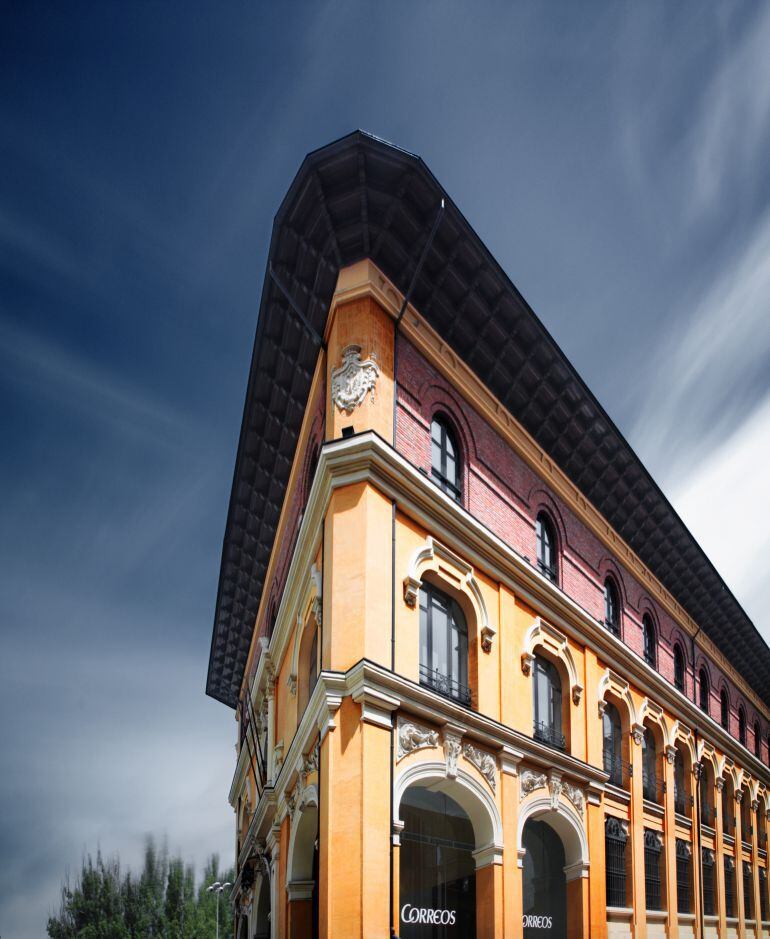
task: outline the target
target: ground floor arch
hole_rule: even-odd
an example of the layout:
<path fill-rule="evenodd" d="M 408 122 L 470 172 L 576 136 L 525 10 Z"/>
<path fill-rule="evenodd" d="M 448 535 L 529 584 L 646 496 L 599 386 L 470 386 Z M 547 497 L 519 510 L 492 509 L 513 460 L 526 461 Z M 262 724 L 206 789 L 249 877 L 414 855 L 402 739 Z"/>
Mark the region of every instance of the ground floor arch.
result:
<path fill-rule="evenodd" d="M 520 812 L 518 847 L 522 878 L 522 939 L 581 939 L 584 935 L 584 925 L 588 902 L 588 844 L 582 819 L 578 813 L 561 801 L 554 804 L 550 796 L 544 796 L 527 803 Z"/>
<path fill-rule="evenodd" d="M 319 869 L 319 818 L 317 798 L 313 792 L 312 797 L 306 798 L 297 810 L 292 822 L 287 869 L 287 934 L 290 939 L 318 939 Z"/>
<path fill-rule="evenodd" d="M 262 875 L 258 879 L 255 889 L 254 922 L 253 939 L 270 939 L 271 909 L 270 886 L 269 880 L 266 875 Z"/>
<path fill-rule="evenodd" d="M 397 931 L 402 939 L 481 939 L 493 935 L 495 912 L 493 881 L 495 867 L 502 861 L 500 817 L 494 801 L 470 775 L 461 771 L 449 778 L 443 764 L 430 765 L 422 764 L 407 771 L 397 782 L 394 804 L 399 835 Z"/>

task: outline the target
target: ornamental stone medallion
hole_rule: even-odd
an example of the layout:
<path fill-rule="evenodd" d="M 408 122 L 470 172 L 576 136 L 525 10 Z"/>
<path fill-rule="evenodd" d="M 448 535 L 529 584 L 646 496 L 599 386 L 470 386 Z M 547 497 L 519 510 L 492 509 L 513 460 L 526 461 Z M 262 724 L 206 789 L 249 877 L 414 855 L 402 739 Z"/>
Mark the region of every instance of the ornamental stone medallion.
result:
<path fill-rule="evenodd" d="M 438 747 L 439 741 L 439 736 L 437 732 L 421 726 L 409 720 L 399 720 L 398 729 L 398 762 L 410 753 L 421 749 Z"/>
<path fill-rule="evenodd" d="M 352 344 L 345 347 L 342 354 L 343 361 L 341 366 L 333 368 L 331 374 L 331 396 L 334 403 L 340 410 L 350 414 L 365 401 L 367 394 L 371 394 L 371 403 L 375 401 L 375 386 L 380 370 L 374 352 L 367 360 L 361 361 L 361 346 Z"/>
<path fill-rule="evenodd" d="M 469 743 L 464 743 L 462 752 L 465 758 L 475 766 L 487 781 L 493 791 L 496 789 L 496 763 L 491 754 L 474 746 Z"/>

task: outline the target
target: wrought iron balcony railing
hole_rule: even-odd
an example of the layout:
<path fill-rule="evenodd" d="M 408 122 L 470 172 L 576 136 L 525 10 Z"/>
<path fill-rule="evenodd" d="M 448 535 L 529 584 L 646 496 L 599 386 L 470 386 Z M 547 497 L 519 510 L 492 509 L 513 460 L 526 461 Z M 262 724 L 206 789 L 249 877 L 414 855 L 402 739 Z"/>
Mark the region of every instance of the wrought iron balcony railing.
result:
<path fill-rule="evenodd" d="M 646 772 L 643 769 L 642 780 L 643 798 L 659 805 L 663 805 L 663 796 L 666 790 L 665 782 L 655 774 Z"/>
<path fill-rule="evenodd" d="M 534 739 L 557 749 L 562 750 L 566 749 L 566 741 L 564 736 L 556 727 L 546 722 L 535 722 L 533 728 L 533 735 Z"/>
<path fill-rule="evenodd" d="M 472 701 L 471 689 L 436 669 L 432 669 L 421 663 L 420 668 L 420 684 L 430 688 L 443 696 L 456 701 L 466 706 L 470 706 Z"/>
<path fill-rule="evenodd" d="M 633 768 L 632 764 L 618 757 L 614 757 L 609 750 L 603 751 L 603 767 L 605 772 L 609 774 L 609 783 L 619 788 L 628 789 Z"/>

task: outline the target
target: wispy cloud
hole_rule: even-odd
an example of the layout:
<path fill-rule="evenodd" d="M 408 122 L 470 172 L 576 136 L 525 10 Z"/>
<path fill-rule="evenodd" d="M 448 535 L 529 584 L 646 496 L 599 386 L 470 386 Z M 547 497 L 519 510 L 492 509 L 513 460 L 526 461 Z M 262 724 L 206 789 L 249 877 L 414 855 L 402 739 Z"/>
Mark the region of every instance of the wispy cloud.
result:
<path fill-rule="evenodd" d="M 188 416 L 170 404 L 153 397 L 144 389 L 118 375 L 115 370 L 102 367 L 87 357 L 6 318 L 0 317 L 0 360 L 6 378 L 13 376 L 13 381 L 37 394 L 43 392 L 60 407 L 75 408 L 92 418 L 123 430 L 150 437 L 157 445 L 172 446 L 190 427 Z"/>
<path fill-rule="evenodd" d="M 770 516 L 770 486 L 767 481 L 770 462 L 770 393 L 734 433 L 728 436 L 703 459 L 694 463 L 671 492 L 672 501 L 683 519 L 753 619 L 765 639 L 770 643 L 770 552 L 770 530 L 765 522 Z"/>
<path fill-rule="evenodd" d="M 682 308 L 673 312 L 667 329 L 661 333 L 656 355 L 648 362 L 648 379 L 641 392 L 640 414 L 630 436 L 663 485 L 675 486 L 723 440 L 743 424 L 770 385 L 770 209 L 759 220 L 746 245 L 732 255 L 699 297 L 693 289 L 691 306 L 686 300 Z"/>

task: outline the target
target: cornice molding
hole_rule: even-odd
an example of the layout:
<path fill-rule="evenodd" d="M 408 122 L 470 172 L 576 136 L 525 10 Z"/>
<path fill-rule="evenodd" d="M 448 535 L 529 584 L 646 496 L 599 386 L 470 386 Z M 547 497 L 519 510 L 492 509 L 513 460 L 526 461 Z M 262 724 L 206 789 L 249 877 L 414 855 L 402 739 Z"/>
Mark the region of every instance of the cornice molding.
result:
<path fill-rule="evenodd" d="M 325 443 L 322 450 L 291 563 L 273 637 L 267 649 L 272 667 L 277 668 L 285 653 L 306 579 L 300 572 L 308 572 L 331 496 L 335 489 L 367 481 L 397 503 L 398 509 L 432 532 L 448 548 L 462 554 L 467 562 L 507 587 L 546 618 L 553 627 L 595 652 L 613 672 L 627 676 L 639 694 L 652 699 L 656 709 L 664 705 L 674 718 L 707 733 L 723 752 L 770 786 L 770 772 L 754 755 L 727 735 L 725 731 L 568 596 L 434 484 L 372 431 Z M 334 692 L 340 701 L 349 680 L 356 681 L 357 669 L 375 669 L 378 678 L 371 688 L 397 700 L 413 714 L 437 723 L 451 720 L 463 723 L 478 741 L 498 748 L 501 741 L 533 755 L 527 758 L 546 765 L 554 765 L 555 751 L 521 734 L 371 663 L 358 663 Z M 287 754 L 275 785 L 278 790 L 296 741 L 311 726 L 322 734 L 333 727 L 334 700 L 321 715 L 313 706 L 325 686 L 320 679 Z M 592 779 L 604 781 L 606 773 L 588 766 Z M 260 660 L 255 679 L 269 673 Z M 564 770 L 574 776 L 578 769 L 568 763 Z M 230 792 L 237 797 L 236 779 Z M 328 682 L 334 673 L 322 672 Z M 568 757 L 573 764 L 585 765 Z"/>
<path fill-rule="evenodd" d="M 507 409 L 489 390 L 486 385 L 427 322 L 410 302 L 400 321 L 401 332 L 533 470 L 566 504 L 577 517 L 628 571 L 657 601 L 680 627 L 743 693 L 769 722 L 770 716 L 767 706 L 729 660 L 631 548 L 615 531 L 604 517 Z M 403 295 L 370 259 L 366 259 L 340 271 L 337 290 L 333 298 L 329 323 L 338 304 L 370 296 L 396 320 L 403 305 Z"/>

